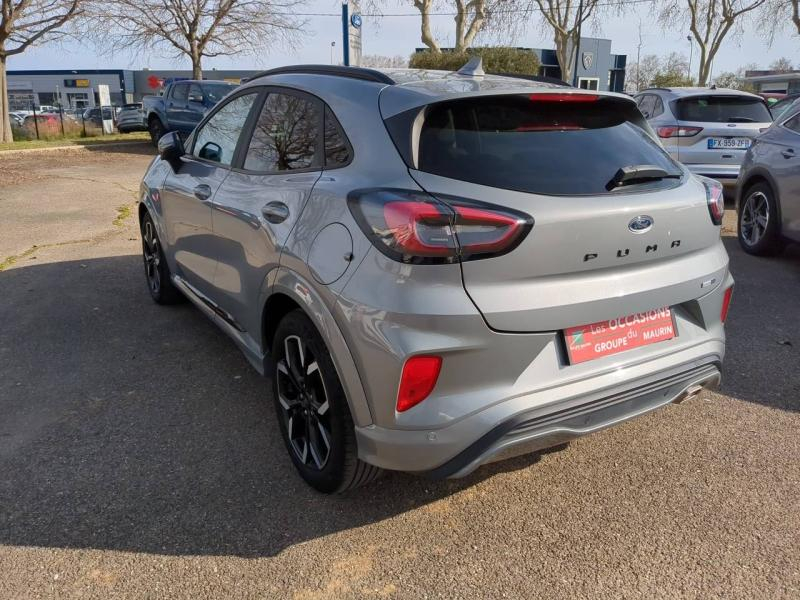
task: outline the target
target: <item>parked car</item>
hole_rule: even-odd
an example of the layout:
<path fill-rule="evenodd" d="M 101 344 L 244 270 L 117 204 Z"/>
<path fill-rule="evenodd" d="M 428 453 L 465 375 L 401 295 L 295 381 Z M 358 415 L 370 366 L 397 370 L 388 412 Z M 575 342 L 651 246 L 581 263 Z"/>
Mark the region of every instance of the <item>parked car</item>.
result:
<path fill-rule="evenodd" d="M 12 125 L 17 126 L 22 126 L 24 122 L 25 115 L 18 112 L 9 112 L 8 114 L 11 121 Z"/>
<path fill-rule="evenodd" d="M 142 103 L 130 103 L 122 106 L 116 116 L 116 127 L 120 133 L 127 133 L 133 131 L 147 131 L 147 126 Z"/>
<path fill-rule="evenodd" d="M 643 91 L 635 97 L 640 110 L 656 133 L 671 156 L 684 164 L 694 173 L 719 180 L 731 194 L 734 190 L 743 156 L 755 138 L 771 124 L 772 118 L 764 99 L 756 95 L 736 90 L 705 88 L 652 88 Z"/>
<path fill-rule="evenodd" d="M 102 127 L 103 120 L 113 120 L 113 111 L 112 107 L 94 107 L 84 110 L 82 117 L 84 123 L 93 125 L 97 127 Z"/>
<path fill-rule="evenodd" d="M 800 99 L 800 94 L 785 95 L 784 98 L 770 105 L 770 111 L 774 121 L 778 119 L 796 100 Z"/>
<path fill-rule="evenodd" d="M 236 88 L 235 84 L 219 81 L 206 81 L 184 80 L 168 84 L 161 96 L 147 96 L 143 98 L 143 109 L 154 146 L 167 131 L 176 131 L 186 137 L 202 119 L 204 115 L 229 93 Z"/>
<path fill-rule="evenodd" d="M 758 255 L 772 255 L 780 251 L 787 240 L 800 242 L 800 100 L 796 100 L 772 125 L 768 130 L 757 139 L 745 155 L 737 187 L 738 238 L 742 247 L 748 253 Z"/>
<path fill-rule="evenodd" d="M 719 381 L 724 349 L 724 328 L 733 282 L 719 231 L 724 209 L 721 184 L 693 174 L 669 156 L 654 137 L 633 100 L 620 94 L 575 89 L 522 79 L 487 75 L 472 61 L 458 73 L 323 66 L 278 68 L 253 78 L 214 107 L 184 144 L 177 132 L 165 135 L 141 185 L 139 210 L 146 281 L 153 301 L 166 305 L 187 297 L 236 342 L 254 367 L 270 377 L 277 420 L 291 461 L 308 484 L 323 492 L 337 492 L 371 481 L 384 468 L 441 477 L 463 476 L 485 462 L 554 445 L 684 399 Z"/>

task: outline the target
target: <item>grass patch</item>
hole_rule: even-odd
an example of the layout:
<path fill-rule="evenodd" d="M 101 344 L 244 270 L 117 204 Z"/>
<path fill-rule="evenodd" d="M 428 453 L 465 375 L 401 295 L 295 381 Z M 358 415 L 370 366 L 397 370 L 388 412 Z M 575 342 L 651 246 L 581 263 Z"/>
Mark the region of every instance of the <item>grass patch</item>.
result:
<path fill-rule="evenodd" d="M 0 272 L 11 266 L 21 259 L 31 255 L 38 249 L 38 246 L 34 246 L 17 255 L 13 255 L 6 258 L 0 263 Z"/>
<path fill-rule="evenodd" d="M 112 224 L 118 227 L 122 227 L 126 219 L 131 216 L 132 212 L 132 207 L 129 205 L 124 205 L 117 208 L 117 217 L 113 220 Z"/>
<path fill-rule="evenodd" d="M 4 151 L 65 146 L 86 146 L 120 142 L 140 142 L 149 141 L 151 136 L 146 132 L 132 132 L 134 133 L 122 134 L 118 133 L 94 137 L 75 137 L 41 140 L 22 140 L 9 143 L 0 143 L 0 152 Z"/>

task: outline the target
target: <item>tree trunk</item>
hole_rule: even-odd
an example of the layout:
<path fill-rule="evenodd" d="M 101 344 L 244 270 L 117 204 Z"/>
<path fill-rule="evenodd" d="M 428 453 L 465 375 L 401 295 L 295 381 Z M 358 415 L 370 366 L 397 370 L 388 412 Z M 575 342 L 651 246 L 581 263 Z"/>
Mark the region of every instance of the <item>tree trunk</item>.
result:
<path fill-rule="evenodd" d="M 559 65 L 561 69 L 561 79 L 565 82 L 571 85 L 572 81 L 574 62 L 575 44 L 570 42 L 570 35 L 560 31 L 556 31 L 554 38 L 556 49 L 556 54 Z"/>
<path fill-rule="evenodd" d="M 1 47 L 0 49 L 0 143 L 4 143 L 13 142 L 9 112 L 8 91 L 7 86 L 6 63 L 7 59 Z"/>
<path fill-rule="evenodd" d="M 430 24 L 430 11 L 432 4 L 432 0 L 415 0 L 415 6 L 420 11 L 421 17 L 421 40 L 433 53 L 440 53 L 441 50 L 431 31 Z"/>
<path fill-rule="evenodd" d="M 195 80 L 202 80 L 203 78 L 201 63 L 202 58 L 198 55 L 192 57 L 192 78 Z"/>
<path fill-rule="evenodd" d="M 698 87 L 707 87 L 711 63 L 714 57 L 709 54 L 704 46 L 701 46 L 700 59 L 699 57 L 698 79 L 697 83 Z"/>

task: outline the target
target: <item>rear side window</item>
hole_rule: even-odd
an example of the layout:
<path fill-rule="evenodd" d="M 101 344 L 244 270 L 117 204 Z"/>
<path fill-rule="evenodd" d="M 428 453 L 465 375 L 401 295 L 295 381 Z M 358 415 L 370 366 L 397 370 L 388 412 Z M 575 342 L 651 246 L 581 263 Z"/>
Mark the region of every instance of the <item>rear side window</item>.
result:
<path fill-rule="evenodd" d="M 244 169 L 259 172 L 272 172 L 287 171 L 310 168 L 319 164 L 317 156 L 320 122 L 319 110 L 316 103 L 303 97 L 279 93 L 269 93 L 255 126 L 245 160 Z"/>
<path fill-rule="evenodd" d="M 188 85 L 184 84 L 177 84 L 173 86 L 171 94 L 171 98 L 175 100 L 184 101 L 188 98 Z"/>
<path fill-rule="evenodd" d="M 347 164 L 351 158 L 351 153 L 350 148 L 340 124 L 333 114 L 329 107 L 325 107 L 325 118 L 324 131 L 325 139 L 324 143 L 325 149 L 325 166 L 329 168 L 333 168 Z"/>
<path fill-rule="evenodd" d="M 772 121 L 771 114 L 763 101 L 757 98 L 752 98 L 744 96 L 694 96 L 676 101 L 676 115 L 679 120 L 686 121 L 724 123 L 733 122 L 747 122 L 766 123 Z"/>
<path fill-rule="evenodd" d="M 671 174 L 681 174 L 680 169 L 646 130 L 647 126 L 633 102 L 602 98 L 586 101 L 531 100 L 528 94 L 459 100 L 430 106 L 419 137 L 417 165 L 420 170 L 441 176 L 493 187 L 550 195 L 608 194 L 607 186 L 621 167 L 647 164 L 659 167 Z M 647 184 L 654 187 L 675 186 L 676 179 L 665 179 Z"/>

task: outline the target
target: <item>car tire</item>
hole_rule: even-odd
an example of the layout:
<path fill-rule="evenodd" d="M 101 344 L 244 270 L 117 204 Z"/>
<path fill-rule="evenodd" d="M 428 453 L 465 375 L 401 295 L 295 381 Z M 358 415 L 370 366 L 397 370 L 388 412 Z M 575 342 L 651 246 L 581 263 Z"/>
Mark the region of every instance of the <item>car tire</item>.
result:
<path fill-rule="evenodd" d="M 741 205 L 738 212 L 738 239 L 743 250 L 749 254 L 761 256 L 769 256 L 777 254 L 783 248 L 777 199 L 771 187 L 765 181 L 749 187 L 743 195 Z"/>
<path fill-rule="evenodd" d="M 173 284 L 167 262 L 164 256 L 155 225 L 149 213 L 145 213 L 141 222 L 141 230 L 144 268 L 149 291 L 152 298 L 156 303 L 164 305 L 175 304 L 184 301 L 184 296 Z"/>
<path fill-rule="evenodd" d="M 156 147 L 158 146 L 158 142 L 163 135 L 167 133 L 166 129 L 161 121 L 158 117 L 155 117 L 150 120 L 148 127 L 152 143 Z"/>
<path fill-rule="evenodd" d="M 302 310 L 293 310 L 279 322 L 272 344 L 273 382 L 273 399 L 279 425 L 286 449 L 300 476 L 312 487 L 321 493 L 341 493 L 368 483 L 377 478 L 382 470 L 359 459 L 353 423 L 346 398 L 328 350 L 315 326 Z"/>

